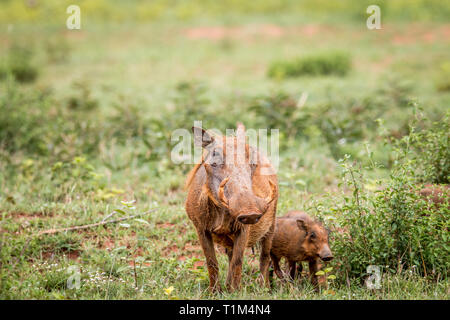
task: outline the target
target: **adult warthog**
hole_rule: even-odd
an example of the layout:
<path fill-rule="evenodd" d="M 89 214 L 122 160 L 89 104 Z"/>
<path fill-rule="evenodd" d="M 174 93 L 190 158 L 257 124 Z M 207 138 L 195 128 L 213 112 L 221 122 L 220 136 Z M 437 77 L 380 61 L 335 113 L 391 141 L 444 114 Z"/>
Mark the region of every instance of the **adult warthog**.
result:
<path fill-rule="evenodd" d="M 275 225 L 275 219 L 278 194 L 277 178 L 274 170 L 269 161 L 254 148 L 247 144 L 245 136 L 245 129 L 243 125 L 238 124 L 235 136 L 214 136 L 200 128 L 192 127 L 196 144 L 201 144 L 204 149 L 201 163 L 196 165 L 189 174 L 186 185 L 188 189 L 188 193 L 186 201 L 186 211 L 195 226 L 206 260 L 209 276 L 211 291 L 220 290 L 218 271 L 218 264 L 215 253 L 214 243 L 222 245 L 225 249 L 229 259 L 229 265 L 226 285 L 228 290 L 239 289 L 245 248 L 254 246 L 257 242 L 261 242 L 260 270 L 263 282 L 269 286 L 268 268 L 270 261 L 270 251 Z"/>

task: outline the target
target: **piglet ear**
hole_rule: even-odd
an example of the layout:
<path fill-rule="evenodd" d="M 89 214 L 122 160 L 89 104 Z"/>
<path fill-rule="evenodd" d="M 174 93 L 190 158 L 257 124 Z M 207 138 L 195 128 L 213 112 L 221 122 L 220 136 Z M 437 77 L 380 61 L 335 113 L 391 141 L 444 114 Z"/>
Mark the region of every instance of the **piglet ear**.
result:
<path fill-rule="evenodd" d="M 306 221 L 302 219 L 298 219 L 297 220 L 296 219 L 297 225 L 301 231 L 309 232 L 308 231 L 308 227 Z"/>
<path fill-rule="evenodd" d="M 192 129 L 194 136 L 194 144 L 197 146 L 201 146 L 204 148 L 211 144 L 213 141 L 214 143 L 214 138 L 202 128 L 197 127 L 193 126 Z"/>

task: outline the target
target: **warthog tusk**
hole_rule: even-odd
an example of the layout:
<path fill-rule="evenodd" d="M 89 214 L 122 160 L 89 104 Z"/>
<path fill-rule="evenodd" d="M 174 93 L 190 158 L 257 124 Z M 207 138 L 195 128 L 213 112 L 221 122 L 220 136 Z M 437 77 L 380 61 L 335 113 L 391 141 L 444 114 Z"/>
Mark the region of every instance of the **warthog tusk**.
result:
<path fill-rule="evenodd" d="M 218 195 L 219 199 L 224 206 L 228 208 L 228 204 L 229 204 L 228 200 L 224 193 L 224 189 L 225 185 L 229 180 L 231 178 L 227 177 L 220 183 L 218 191 Z"/>
<path fill-rule="evenodd" d="M 275 199 L 276 188 L 276 184 L 269 180 L 269 183 L 271 187 L 271 192 L 269 196 L 265 198 L 266 203 L 267 202 L 266 206 L 270 205 Z"/>

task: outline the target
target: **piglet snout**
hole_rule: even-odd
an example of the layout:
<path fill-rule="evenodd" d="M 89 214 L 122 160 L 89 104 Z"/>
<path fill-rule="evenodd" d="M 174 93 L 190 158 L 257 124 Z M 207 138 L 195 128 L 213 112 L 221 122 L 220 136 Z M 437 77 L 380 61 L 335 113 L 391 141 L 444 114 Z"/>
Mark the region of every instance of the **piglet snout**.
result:
<path fill-rule="evenodd" d="M 321 259 L 322 260 L 326 262 L 330 261 L 334 258 L 332 253 L 329 247 L 327 246 L 321 250 L 319 256 Z"/>

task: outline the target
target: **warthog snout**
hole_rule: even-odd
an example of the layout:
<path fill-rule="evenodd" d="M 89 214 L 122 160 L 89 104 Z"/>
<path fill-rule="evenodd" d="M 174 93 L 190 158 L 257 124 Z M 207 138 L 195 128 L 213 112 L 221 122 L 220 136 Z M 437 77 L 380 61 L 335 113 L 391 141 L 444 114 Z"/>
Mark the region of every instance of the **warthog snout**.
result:
<path fill-rule="evenodd" d="M 228 208 L 231 215 L 239 222 L 243 224 L 254 224 L 258 222 L 275 198 L 276 190 L 275 184 L 269 180 L 269 182 L 271 189 L 270 195 L 264 199 L 257 196 L 251 191 L 245 190 L 244 192 L 235 185 L 231 186 L 230 199 L 225 194 L 225 187 L 229 185 L 230 176 L 224 179 L 223 179 L 218 188 L 218 197 L 220 202 L 224 207 Z"/>
<path fill-rule="evenodd" d="M 242 214 L 237 217 L 237 219 L 240 223 L 245 224 L 253 224 L 257 223 L 262 216 L 262 214 L 258 213 L 250 213 L 248 214 Z"/>

